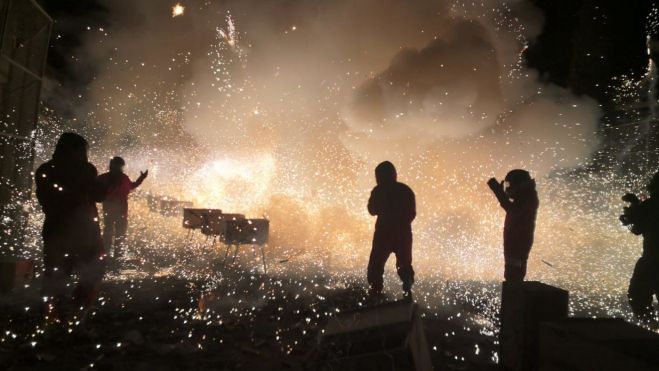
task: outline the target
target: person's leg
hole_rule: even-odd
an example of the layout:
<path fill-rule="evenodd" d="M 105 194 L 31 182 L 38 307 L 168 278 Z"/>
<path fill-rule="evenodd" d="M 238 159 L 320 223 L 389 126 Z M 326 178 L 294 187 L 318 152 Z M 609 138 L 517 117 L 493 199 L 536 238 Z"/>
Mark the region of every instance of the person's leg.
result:
<path fill-rule="evenodd" d="M 75 289 L 73 297 L 76 307 L 84 309 L 89 307 L 97 297 L 105 271 L 106 263 L 105 256 L 105 252 L 102 245 L 102 240 L 99 228 L 97 224 L 88 225 L 89 230 L 88 237 L 79 253 L 75 256 L 75 268 L 79 275 L 79 282 Z"/>
<path fill-rule="evenodd" d="M 79 282 L 74 291 L 73 298 L 76 308 L 86 308 L 90 306 L 96 298 L 100 288 L 105 271 L 104 261 L 97 257 L 92 258 L 83 258 L 78 261 L 76 265 L 80 277 Z"/>
<path fill-rule="evenodd" d="M 114 222 L 115 230 L 114 253 L 114 257 L 121 257 L 125 249 L 126 238 L 127 226 L 127 216 L 119 214 L 115 216 Z"/>
<path fill-rule="evenodd" d="M 505 281 L 512 282 L 523 282 L 526 272 L 526 261 L 521 259 L 515 258 L 505 258 L 505 262 L 504 277 Z"/>
<path fill-rule="evenodd" d="M 651 274 L 652 278 L 651 279 L 652 293 L 653 291 L 654 297 L 659 301 L 659 269 L 654 268 L 656 269 L 652 269 Z M 657 325 L 657 329 L 659 329 L 659 318 L 655 316 L 658 314 L 654 307 L 652 309 L 652 313 L 654 317 L 655 324 Z M 659 259 L 655 259 L 649 264 L 653 267 L 659 267 Z"/>
<path fill-rule="evenodd" d="M 653 316 L 654 312 L 652 305 L 652 300 L 654 292 L 652 282 L 653 268 L 645 258 L 641 257 L 637 262 L 629 284 L 628 295 L 629 303 L 634 313 L 639 319 L 648 320 Z"/>
<path fill-rule="evenodd" d="M 66 290 L 66 280 L 71 274 L 72 269 L 70 259 L 71 257 L 66 255 L 64 251 L 64 247 L 61 243 L 61 239 L 56 236 L 51 236 L 44 239 L 43 261 L 44 267 L 42 286 L 41 294 L 44 299 L 44 304 L 43 311 L 45 315 L 58 319 L 62 315 L 61 308 L 65 298 Z"/>
<path fill-rule="evenodd" d="M 411 233 L 405 233 L 397 237 L 397 244 L 395 252 L 396 258 L 396 264 L 397 272 L 402 282 L 404 292 L 410 291 L 414 282 L 414 271 L 412 265 L 412 237 Z"/>
<path fill-rule="evenodd" d="M 370 292 L 373 294 L 380 294 L 383 289 L 383 280 L 384 268 L 390 252 L 387 245 L 389 241 L 383 233 L 376 231 L 374 235 L 371 253 L 368 264 L 367 274 L 367 278 L 370 288 Z"/>
<path fill-rule="evenodd" d="M 114 220 L 111 213 L 104 212 L 103 225 L 103 244 L 105 252 L 109 256 L 112 249 L 114 238 L 114 231 L 115 229 Z"/>

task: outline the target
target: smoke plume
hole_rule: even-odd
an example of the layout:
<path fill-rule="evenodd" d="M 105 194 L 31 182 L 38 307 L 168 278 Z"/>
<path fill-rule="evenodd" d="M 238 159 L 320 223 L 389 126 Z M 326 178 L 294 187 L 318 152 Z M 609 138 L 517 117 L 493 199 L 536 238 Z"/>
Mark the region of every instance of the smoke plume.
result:
<path fill-rule="evenodd" d="M 421 1 L 374 0 L 306 1 L 298 0 L 186 1 L 184 14 L 173 18 L 168 4 L 155 0 L 128 3 L 120 0 L 104 0 L 112 21 L 105 30 L 90 29 L 78 57 L 97 67 L 95 79 L 78 106 L 80 118 L 97 139 L 91 150 L 99 163 L 118 153 L 126 158 L 130 172 L 149 167 L 154 171 L 144 187 L 154 193 L 192 201 L 200 206 L 271 217 L 274 245 L 290 250 L 315 252 L 337 264 L 361 266 L 370 246 L 371 221 L 364 208 L 377 162 L 391 159 L 399 169 L 400 179 L 416 190 L 420 216 L 415 225 L 417 255 L 463 262 L 446 266 L 447 273 L 492 276 L 491 262 L 500 258 L 500 214 L 484 183 L 490 177 L 520 167 L 530 170 L 542 186 L 544 177 L 554 171 L 585 165 L 597 143 L 598 106 L 594 100 L 545 83 L 523 61 L 523 52 L 542 29 L 542 15 L 526 1 L 488 1 L 477 4 L 449 0 Z M 436 261 L 422 258 L 417 264 L 433 266 Z M 557 218 L 558 213 L 551 209 L 544 217 Z"/>

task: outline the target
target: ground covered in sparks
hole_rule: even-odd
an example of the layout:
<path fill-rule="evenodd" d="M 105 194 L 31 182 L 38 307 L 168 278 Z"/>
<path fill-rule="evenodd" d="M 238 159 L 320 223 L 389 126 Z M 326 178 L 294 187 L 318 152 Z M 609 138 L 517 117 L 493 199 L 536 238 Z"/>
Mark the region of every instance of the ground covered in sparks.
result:
<path fill-rule="evenodd" d="M 352 256 L 325 256 L 315 251 L 297 252 L 276 246 L 266 247 L 267 273 L 258 251 L 249 246 L 242 246 L 234 263 L 225 257 L 225 246 L 213 243 L 197 232 L 187 235 L 178 217 L 167 217 L 146 210 L 144 201 L 137 201 L 131 221 L 130 239 L 125 260 L 108 272 L 94 309 L 83 322 L 71 315 L 68 323 L 46 325 L 40 314 L 39 276 L 28 285 L 0 298 L 0 370 L 88 369 L 115 370 L 223 370 L 306 369 L 323 327 L 334 314 L 376 304 L 366 296 L 365 258 L 355 262 Z M 459 280 L 420 265 L 413 296 L 422 309 L 423 320 L 433 362 L 455 370 L 487 370 L 496 368 L 500 284 L 492 280 Z M 570 289 L 570 315 L 630 318 L 624 292 L 609 290 L 581 280 L 562 282 L 549 280 L 545 282 Z M 385 275 L 386 300 L 397 300 L 401 298 L 400 285 L 394 271 L 392 257 Z M 438 257 L 420 256 L 419 262 L 439 261 Z M 31 255 L 38 259 L 38 248 Z"/>
<path fill-rule="evenodd" d="M 1 304 L 0 320 L 4 327 L 0 347 L 1 368 L 6 370 L 43 369 L 173 370 L 188 369 L 202 370 L 265 369 L 303 369 L 315 345 L 320 330 L 330 317 L 336 313 L 370 305 L 360 282 L 335 281 L 321 275 L 299 278 L 266 276 L 237 266 L 223 269 L 209 290 L 209 281 L 188 280 L 175 275 L 141 277 L 128 269 L 118 275 L 112 274 L 105 283 L 96 308 L 86 321 L 44 326 L 38 312 L 38 289 L 31 287 L 4 299 Z M 460 299 L 446 301 L 446 310 L 436 312 L 426 306 L 424 310 L 424 321 L 433 359 L 437 364 L 448 362 L 455 369 L 488 369 L 494 365 L 495 339 L 486 309 L 460 304 Z M 489 291 L 493 288 L 482 285 L 481 289 Z M 466 285 L 464 295 L 471 295 Z"/>

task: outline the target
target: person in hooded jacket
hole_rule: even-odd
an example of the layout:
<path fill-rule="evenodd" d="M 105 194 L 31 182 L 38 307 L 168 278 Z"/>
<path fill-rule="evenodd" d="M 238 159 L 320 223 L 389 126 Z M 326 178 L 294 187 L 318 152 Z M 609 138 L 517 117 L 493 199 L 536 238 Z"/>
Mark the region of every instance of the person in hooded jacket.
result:
<path fill-rule="evenodd" d="M 633 312 L 639 319 L 649 322 L 656 322 L 656 313 L 653 307 L 653 296 L 659 298 L 659 171 L 653 177 L 647 187 L 650 197 L 643 200 L 639 199 L 636 195 L 629 193 L 623 196 L 623 200 L 631 204 L 624 208 L 624 214 L 619 217 L 623 224 L 629 226 L 632 233 L 643 236 L 643 253 L 636 263 L 628 288 L 628 300 Z"/>
<path fill-rule="evenodd" d="M 42 292 L 46 300 L 46 313 L 58 319 L 66 288 L 66 281 L 76 270 L 79 276 L 79 281 L 73 292 L 73 300 L 76 308 L 90 306 L 95 298 L 101 283 L 104 272 L 103 256 L 104 252 L 100 232 L 98 213 L 96 203 L 102 200 L 104 189 L 96 182 L 97 170 L 87 159 L 88 142 L 81 136 L 74 133 L 63 133 L 58 140 L 52 159 L 40 166 L 35 173 L 36 195 L 45 215 L 42 232 L 44 273 Z"/>
<path fill-rule="evenodd" d="M 519 282 L 523 281 L 527 270 L 527 262 L 534 240 L 534 235 L 537 212 L 539 204 L 535 181 L 526 170 L 516 169 L 509 172 L 500 184 L 496 178 L 491 178 L 487 183 L 495 195 L 501 206 L 506 212 L 504 227 L 504 256 L 505 264 L 504 277 L 506 281 L 514 281 Z"/>
<path fill-rule="evenodd" d="M 397 272 L 402 282 L 403 289 L 407 297 L 411 294 L 411 289 L 414 282 L 414 271 L 412 265 L 412 231 L 411 224 L 416 216 L 415 196 L 410 187 L 398 181 L 395 167 L 390 161 L 384 161 L 375 168 L 376 186 L 372 191 L 368 203 L 368 210 L 371 215 L 377 216 L 371 252 L 368 265 L 367 278 L 370 288 L 370 295 L 381 295 L 383 288 L 383 277 L 385 264 L 391 253 L 395 254 Z"/>
<path fill-rule="evenodd" d="M 110 162 L 109 167 L 109 172 L 103 174 L 99 176 L 99 180 L 108 189 L 103 204 L 103 239 L 105 248 L 110 252 L 111 249 L 115 260 L 121 256 L 123 245 L 125 241 L 128 223 L 128 197 L 130 192 L 139 187 L 148 175 L 148 171 L 141 172 L 137 180 L 134 183 L 124 172 L 125 160 L 120 157 L 113 157 Z"/>

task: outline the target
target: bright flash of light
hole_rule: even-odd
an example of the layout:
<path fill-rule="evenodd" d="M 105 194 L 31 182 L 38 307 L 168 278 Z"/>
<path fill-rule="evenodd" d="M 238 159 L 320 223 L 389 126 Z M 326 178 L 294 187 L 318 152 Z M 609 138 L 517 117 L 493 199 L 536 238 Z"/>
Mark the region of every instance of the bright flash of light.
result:
<path fill-rule="evenodd" d="M 236 159 L 230 158 L 225 158 L 209 161 L 204 164 L 191 175 L 191 185 L 187 192 L 187 197 L 197 204 L 223 208 L 229 212 L 236 212 L 247 209 L 253 210 L 257 208 L 257 204 L 267 197 L 268 191 L 272 186 L 272 182 L 275 172 L 275 162 L 273 157 L 269 155 L 254 155 L 247 158 Z M 214 188 L 210 189 L 205 184 L 213 184 Z"/>
<path fill-rule="evenodd" d="M 193 350 L 221 343 L 229 322 L 234 327 L 261 315 L 277 325 L 262 336 L 289 354 L 298 343 L 307 345 L 327 318 L 355 304 L 362 305 L 374 221 L 365 208 L 374 181 L 372 173 L 380 147 L 347 148 L 358 135 L 344 132 L 345 123 L 337 113 L 345 88 L 353 85 L 346 74 L 323 76 L 322 90 L 305 90 L 304 68 L 291 79 L 283 62 L 256 75 L 250 64 L 256 55 L 245 30 L 227 14 L 216 27 L 205 58 L 196 61 L 194 50 L 174 50 L 157 65 L 127 58 L 114 68 L 131 68 L 152 76 L 146 86 L 133 72 L 122 85 L 117 71 L 117 86 L 97 96 L 100 109 L 83 120 L 101 124 L 105 112 L 120 112 L 127 120 L 125 131 L 141 145 L 117 145 L 92 133 L 99 146 L 89 153 L 98 166 L 119 152 L 128 160 L 131 178 L 141 169 L 149 169 L 149 179 L 130 198 L 130 228 L 122 270 L 105 278 L 119 290 L 98 300 L 100 319 L 107 313 L 133 313 L 141 323 L 160 323 L 168 336 L 177 336 Z M 503 261 L 501 241 L 504 214 L 484 183 L 489 175 L 502 175 L 516 164 L 518 153 L 526 158 L 521 166 L 548 156 L 553 164 L 567 161 L 558 143 L 544 139 L 542 130 L 528 154 L 506 135 L 446 139 L 438 146 L 407 154 L 405 142 L 393 161 L 401 171 L 401 180 L 409 184 L 417 194 L 418 216 L 414 223 L 414 268 L 419 277 L 414 294 L 430 318 L 448 315 L 449 323 L 463 323 L 465 316 L 474 319 L 463 331 L 487 336 L 488 341 L 475 343 L 469 352 L 498 362 L 499 356 L 482 345 L 496 342 Z M 626 289 L 643 241 L 618 223 L 624 192 L 641 190 L 656 165 L 623 176 L 616 162 L 602 164 L 602 170 L 554 171 L 549 176 L 535 171 L 540 199 L 536 238 L 529 262 L 529 277 L 570 290 L 570 316 L 633 318 L 627 304 Z M 241 248 L 235 262 L 220 266 L 215 263 L 226 260 L 227 246 L 181 227 L 181 215 L 162 215 L 152 203 L 156 196 L 191 202 L 196 207 L 269 218 L 271 234 L 264 255 L 254 254 L 248 246 Z M 497 30 L 510 29 L 518 42 L 500 78 L 507 83 L 527 79 L 523 55 L 527 45 L 522 27 L 505 7 L 486 14 L 497 23 Z M 9 254 L 40 259 L 43 215 L 35 199 L 15 206 L 31 217 L 24 248 L 0 250 L 0 257 Z M 59 132 L 68 131 L 69 122 L 46 108 L 41 116 L 36 151 L 41 162 L 50 157 Z M 616 103 L 656 101 L 654 87 L 647 93 L 657 71 L 641 78 L 623 77 L 615 81 Z M 18 349 L 47 346 L 43 329 L 15 321 L 0 336 L 4 348 L 10 341 Z M 630 156 L 646 136 L 637 126 L 626 126 L 615 136 L 629 142 L 619 158 Z M 122 352 L 133 346 L 121 333 L 97 339 L 96 351 Z M 400 285 L 391 256 L 385 276 L 386 290 L 391 299 L 399 295 Z M 570 130 L 569 112 L 583 105 L 579 100 L 562 108 L 551 124 Z M 183 90 L 178 79 L 192 63 L 209 63 Z M 148 297 L 158 310 L 134 310 Z M 171 293 L 160 288 L 180 280 L 184 282 Z M 22 318 L 28 310 L 17 300 L 16 318 Z M 172 6 L 172 18 L 184 14 L 183 5 Z M 175 71 L 176 85 L 171 84 L 163 71 Z M 617 153 L 602 152 L 595 156 L 615 160 Z M 335 300 L 336 292 L 352 292 L 351 297 Z M 386 140 L 376 129 L 364 135 Z M 148 123 L 158 123 L 157 131 L 150 130 Z M 416 128 L 416 119 L 406 122 Z"/>
<path fill-rule="evenodd" d="M 185 7 L 182 4 L 178 3 L 172 7 L 172 17 L 175 17 L 183 15 L 185 11 Z"/>

